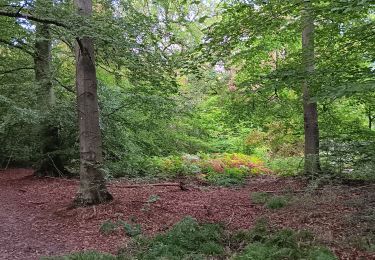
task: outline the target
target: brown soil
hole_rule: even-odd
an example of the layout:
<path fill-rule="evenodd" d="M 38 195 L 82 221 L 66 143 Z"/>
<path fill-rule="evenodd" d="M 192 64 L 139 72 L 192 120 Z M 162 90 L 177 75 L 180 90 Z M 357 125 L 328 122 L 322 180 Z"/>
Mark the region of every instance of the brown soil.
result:
<path fill-rule="evenodd" d="M 129 183 L 119 182 L 111 182 L 108 186 L 116 200 L 104 205 L 74 209 L 69 208 L 77 190 L 78 180 L 33 177 L 32 169 L 12 169 L 0 172 L 0 259 L 37 259 L 41 256 L 59 255 L 70 252 L 84 250 L 94 250 L 114 253 L 130 239 L 120 232 L 109 235 L 101 234 L 99 230 L 102 223 L 107 220 L 132 220 L 142 225 L 142 232 L 149 235 L 164 231 L 187 215 L 192 216 L 203 222 L 221 222 L 231 229 L 241 229 L 250 228 L 259 217 L 264 216 L 270 219 L 274 225 L 307 228 L 320 234 L 325 233 L 331 236 L 324 239 L 342 259 L 375 259 L 374 255 L 366 254 L 354 248 L 337 246 L 334 242 L 350 228 L 344 218 L 357 211 L 357 207 L 346 205 L 349 196 L 362 196 L 366 189 L 359 189 L 354 193 L 344 193 L 342 189 L 322 191 L 321 195 L 335 193 L 334 200 L 321 199 L 319 204 L 314 196 L 326 197 L 318 194 L 309 197 L 297 196 L 308 200 L 303 207 L 292 206 L 276 211 L 268 210 L 251 202 L 249 194 L 255 191 L 266 191 L 301 190 L 305 186 L 303 182 L 287 178 L 261 177 L 249 180 L 245 187 L 237 188 L 212 188 L 188 184 L 188 191 L 183 191 L 177 186 L 150 186 L 146 185 L 134 188 L 125 187 Z M 151 204 L 146 201 L 154 194 L 160 198 Z"/>

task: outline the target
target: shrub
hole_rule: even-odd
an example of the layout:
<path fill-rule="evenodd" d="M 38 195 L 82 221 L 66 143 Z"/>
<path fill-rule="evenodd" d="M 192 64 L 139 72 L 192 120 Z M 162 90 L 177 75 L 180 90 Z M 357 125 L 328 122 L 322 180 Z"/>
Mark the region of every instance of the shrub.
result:
<path fill-rule="evenodd" d="M 267 165 L 271 170 L 279 175 L 286 176 L 294 176 L 298 175 L 299 172 L 303 170 L 303 157 L 288 157 L 284 158 L 280 157 L 281 158 L 274 158 L 270 159 Z"/>
<path fill-rule="evenodd" d="M 277 209 L 285 207 L 288 203 L 288 198 L 284 196 L 273 196 L 275 197 L 271 197 L 266 203 L 266 207 L 272 209 Z"/>
<path fill-rule="evenodd" d="M 254 192 L 252 193 L 251 194 L 251 199 L 254 203 L 259 204 L 265 204 L 267 208 L 273 209 L 277 209 L 281 208 L 285 206 L 289 203 L 289 198 L 285 196 L 272 196 L 271 194 L 264 192 Z"/>
<path fill-rule="evenodd" d="M 194 177 L 203 178 L 215 185 L 225 185 L 223 186 L 235 185 L 243 183 L 246 177 L 252 175 L 256 175 L 264 173 L 270 173 L 270 171 L 264 166 L 262 161 L 257 157 L 236 153 L 230 154 L 207 154 L 191 155 L 187 154 L 180 156 L 154 157 L 148 160 L 148 163 L 145 164 L 148 169 L 149 174 L 164 178 L 187 177 Z"/>
<path fill-rule="evenodd" d="M 169 156 L 167 157 L 154 157 L 149 160 L 148 165 L 149 172 L 156 175 L 160 177 L 165 177 L 169 178 L 185 176 L 193 176 L 201 172 L 199 165 L 194 161 L 184 160 L 184 157 L 180 156 Z"/>
<path fill-rule="evenodd" d="M 234 153 L 232 154 L 216 154 L 212 155 L 209 159 L 202 161 L 201 165 L 202 172 L 206 174 L 205 177 L 210 183 L 217 185 L 226 186 L 242 184 L 248 176 L 253 175 L 264 173 L 270 173 L 270 171 L 263 166 L 263 162 L 258 158 L 254 156 L 245 155 L 243 154 Z"/>
<path fill-rule="evenodd" d="M 327 248 L 319 247 L 314 244 L 313 236 L 309 232 L 303 231 L 296 231 L 285 229 L 273 233 L 264 229 L 264 225 L 259 229 L 263 232 L 257 232 L 257 236 L 250 237 L 250 242 L 240 254 L 233 258 L 237 260 L 269 260 L 288 259 L 292 260 L 305 259 L 318 260 L 322 259 L 326 260 L 337 259 L 332 252 L 330 252 Z"/>
<path fill-rule="evenodd" d="M 216 172 L 208 174 L 206 177 L 205 177 L 208 182 L 214 185 L 221 186 L 227 186 L 240 185 L 244 183 L 246 175 L 241 176 L 243 177 L 237 176 L 230 176 L 230 175 L 215 173 Z"/>

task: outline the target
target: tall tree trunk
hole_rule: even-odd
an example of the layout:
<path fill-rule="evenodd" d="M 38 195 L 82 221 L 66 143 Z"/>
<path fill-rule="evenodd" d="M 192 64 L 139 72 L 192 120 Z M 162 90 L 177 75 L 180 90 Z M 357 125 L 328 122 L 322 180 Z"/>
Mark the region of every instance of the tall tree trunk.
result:
<path fill-rule="evenodd" d="M 305 174 L 311 175 L 320 172 L 319 147 L 319 136 L 317 103 L 311 101 L 312 75 L 314 72 L 314 17 L 311 0 L 303 0 L 302 23 L 303 28 L 302 35 L 302 64 L 305 77 L 303 84 L 303 97 L 304 119 L 305 143 L 305 164 L 304 168 Z"/>
<path fill-rule="evenodd" d="M 104 177 L 101 168 L 103 160 L 102 155 L 102 142 L 99 123 L 99 112 L 97 92 L 97 84 L 94 51 L 94 45 L 93 40 L 89 37 L 85 36 L 77 40 L 75 53 L 76 57 L 76 87 L 79 124 L 80 156 L 80 188 L 75 201 L 76 205 L 93 205 L 112 200 L 112 196 L 107 190 Z M 80 15 L 89 16 L 92 14 L 92 0 L 75 0 L 75 5 Z"/>
<path fill-rule="evenodd" d="M 34 63 L 35 77 L 37 85 L 38 105 L 40 110 L 45 116 L 41 123 L 40 129 L 41 147 L 41 157 L 36 170 L 35 174 L 39 176 L 54 176 L 69 175 L 69 172 L 64 167 L 61 158 L 56 152 L 58 149 L 60 143 L 58 133 L 58 127 L 52 124 L 50 119 L 52 107 L 55 105 L 55 97 L 52 85 L 51 64 L 51 38 L 49 24 L 36 23 L 36 37 L 35 44 Z"/>

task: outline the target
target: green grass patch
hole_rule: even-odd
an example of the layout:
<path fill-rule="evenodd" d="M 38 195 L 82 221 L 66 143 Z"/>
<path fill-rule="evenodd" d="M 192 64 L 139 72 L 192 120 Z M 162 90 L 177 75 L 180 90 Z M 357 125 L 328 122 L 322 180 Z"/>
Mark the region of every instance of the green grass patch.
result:
<path fill-rule="evenodd" d="M 110 254 L 101 253 L 93 251 L 88 251 L 86 252 L 80 252 L 71 254 L 64 256 L 46 257 L 42 257 L 41 260 L 114 260 L 119 259 L 118 257 Z"/>
<path fill-rule="evenodd" d="M 263 192 L 255 192 L 251 193 L 251 199 L 253 203 L 260 204 L 264 204 L 268 201 L 271 196 L 269 193 Z"/>
<path fill-rule="evenodd" d="M 290 203 L 291 198 L 287 196 L 283 196 L 279 195 L 274 196 L 266 192 L 253 192 L 250 197 L 253 203 L 265 205 L 267 208 L 272 209 L 278 209 L 282 208 L 286 206 Z"/>
<path fill-rule="evenodd" d="M 272 209 L 279 209 L 284 207 L 288 205 L 289 203 L 289 199 L 285 196 L 273 196 L 265 204 L 267 208 Z"/>

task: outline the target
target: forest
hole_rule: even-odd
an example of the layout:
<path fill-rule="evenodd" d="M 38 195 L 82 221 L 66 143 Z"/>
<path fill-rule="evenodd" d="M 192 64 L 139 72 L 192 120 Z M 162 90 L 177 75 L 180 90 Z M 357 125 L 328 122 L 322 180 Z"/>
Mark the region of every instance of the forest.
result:
<path fill-rule="evenodd" d="M 117 259 L 247 259 L 251 260 L 296 259 L 328 260 L 333 259 L 375 259 L 375 2 L 370 0 L 50 0 L 0 0 L 0 259 L 102 260 Z"/>

